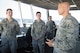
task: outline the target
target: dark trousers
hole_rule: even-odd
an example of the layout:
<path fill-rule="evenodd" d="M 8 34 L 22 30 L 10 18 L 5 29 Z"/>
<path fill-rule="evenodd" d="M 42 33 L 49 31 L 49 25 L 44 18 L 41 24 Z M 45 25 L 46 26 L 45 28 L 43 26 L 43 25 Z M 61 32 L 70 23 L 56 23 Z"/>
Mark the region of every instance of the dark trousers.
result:
<path fill-rule="evenodd" d="M 46 43 L 45 45 L 45 53 L 53 53 L 53 49 L 55 49 L 53 47 L 49 47 Z"/>
<path fill-rule="evenodd" d="M 33 49 L 33 53 L 44 53 L 44 39 L 42 38 L 43 39 L 36 40 L 32 39 L 32 43 Z"/>
<path fill-rule="evenodd" d="M 48 41 L 46 39 L 51 39 L 49 40 L 53 39 L 55 34 L 52 33 L 54 32 L 51 32 L 47 31 L 46 34 L 45 42 L 46 41 Z M 46 43 L 45 45 L 45 53 L 53 53 L 53 47 L 49 47 Z"/>

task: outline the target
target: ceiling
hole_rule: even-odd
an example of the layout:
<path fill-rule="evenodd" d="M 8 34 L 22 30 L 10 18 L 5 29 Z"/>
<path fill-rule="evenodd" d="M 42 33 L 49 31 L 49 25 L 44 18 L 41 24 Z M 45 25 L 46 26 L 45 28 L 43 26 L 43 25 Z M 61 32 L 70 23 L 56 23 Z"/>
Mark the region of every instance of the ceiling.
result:
<path fill-rule="evenodd" d="M 57 7 L 59 2 L 63 2 L 66 1 L 70 3 L 70 8 L 71 6 L 70 10 L 80 10 L 80 0 L 14 0 L 16 1 L 20 1 L 24 3 L 30 4 L 40 7 L 47 9 L 57 10 Z"/>

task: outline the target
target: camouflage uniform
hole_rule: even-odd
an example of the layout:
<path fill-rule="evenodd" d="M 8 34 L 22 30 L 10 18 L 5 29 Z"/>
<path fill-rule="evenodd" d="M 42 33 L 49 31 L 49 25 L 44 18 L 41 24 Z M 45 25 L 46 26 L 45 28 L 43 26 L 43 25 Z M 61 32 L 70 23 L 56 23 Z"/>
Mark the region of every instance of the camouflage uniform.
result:
<path fill-rule="evenodd" d="M 11 52 L 12 53 L 16 53 L 16 48 L 17 50 L 16 46 L 17 48 L 17 42 L 16 35 L 19 34 L 20 34 L 20 28 L 16 20 L 12 18 L 13 19 L 9 22 L 7 18 L 5 19 L 3 19 L 0 23 L 0 27 L 1 37 L 2 43 L 1 41 L 2 49 L 2 53 L 6 53 L 8 46 L 10 48 Z"/>
<path fill-rule="evenodd" d="M 51 20 L 47 22 L 46 25 L 46 39 L 53 39 L 55 36 L 55 32 L 56 26 L 54 21 Z M 48 45 L 45 45 L 45 53 L 52 53 L 53 51 L 53 47 L 49 47 Z"/>
<path fill-rule="evenodd" d="M 64 18 L 61 21 L 59 26 L 59 28 L 58 27 L 57 34 L 56 34 L 55 42 L 54 42 L 54 49 L 56 50 L 54 51 L 55 53 L 76 53 L 75 50 L 76 49 L 77 39 L 78 39 L 78 35 L 79 35 L 79 24 L 78 21 L 75 18 L 71 16 L 71 14 L 69 14 L 66 18 Z M 55 51 L 56 51 L 56 52 Z"/>
<path fill-rule="evenodd" d="M 50 34 L 45 34 L 49 36 L 46 38 L 51 39 L 53 39 L 55 35 L 55 31 L 56 27 L 55 22 L 51 20 L 52 21 L 48 21 L 46 24 L 46 31 L 48 32 L 45 32 Z"/>
<path fill-rule="evenodd" d="M 44 45 L 43 47 L 44 42 L 45 30 L 45 24 L 41 19 L 39 23 L 36 19 L 31 28 L 32 43 L 33 47 L 33 52 L 35 53 L 39 53 L 38 48 L 39 46 L 40 53 L 44 53 Z M 34 39 L 37 38 L 38 38 L 38 40 Z"/>

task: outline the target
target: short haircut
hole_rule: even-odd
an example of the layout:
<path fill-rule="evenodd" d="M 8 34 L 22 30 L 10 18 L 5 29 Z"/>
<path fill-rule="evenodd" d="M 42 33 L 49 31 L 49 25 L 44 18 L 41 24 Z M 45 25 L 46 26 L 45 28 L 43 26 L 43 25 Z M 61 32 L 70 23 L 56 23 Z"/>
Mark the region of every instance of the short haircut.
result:
<path fill-rule="evenodd" d="M 49 18 L 52 18 L 52 16 L 49 16 Z"/>
<path fill-rule="evenodd" d="M 6 11 L 11 10 L 9 11 L 14 11 L 12 9 L 8 8 Z"/>
<path fill-rule="evenodd" d="M 39 13 L 41 14 L 41 12 L 37 12 L 36 11 L 36 15 Z"/>
<path fill-rule="evenodd" d="M 66 6 L 70 6 L 69 2 L 61 2 L 58 4 L 62 4 Z"/>

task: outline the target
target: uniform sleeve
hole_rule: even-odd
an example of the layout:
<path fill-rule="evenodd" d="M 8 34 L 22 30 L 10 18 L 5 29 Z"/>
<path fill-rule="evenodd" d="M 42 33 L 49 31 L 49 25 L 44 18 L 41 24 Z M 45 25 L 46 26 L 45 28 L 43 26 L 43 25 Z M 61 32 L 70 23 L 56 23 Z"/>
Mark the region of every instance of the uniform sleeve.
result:
<path fill-rule="evenodd" d="M 2 25 L 0 21 L 0 35 L 2 32 Z"/>
<path fill-rule="evenodd" d="M 75 32 L 74 23 L 73 25 L 72 21 L 69 20 L 67 21 L 63 24 L 62 25 L 60 29 L 59 28 L 60 32 L 60 33 L 62 37 L 60 39 L 62 38 L 62 40 L 73 41 L 71 40 L 75 38 L 74 32 L 75 34 L 74 30 Z M 64 38 L 63 39 L 63 37 L 64 37 Z"/>
<path fill-rule="evenodd" d="M 70 20 L 66 22 L 68 23 L 65 25 L 67 25 L 66 28 L 67 36 L 66 34 L 67 41 L 73 44 L 77 41 L 75 40 L 79 37 L 77 36 L 78 34 L 77 35 L 78 31 L 77 29 L 78 29 L 77 25 L 75 28 L 75 24 Z M 76 22 L 76 24 L 77 24 L 77 23 Z"/>
<path fill-rule="evenodd" d="M 56 29 L 56 25 L 54 21 L 53 22 L 53 30 L 55 30 Z"/>
<path fill-rule="evenodd" d="M 48 30 L 48 21 L 45 25 L 46 33 Z"/>
<path fill-rule="evenodd" d="M 34 26 L 34 22 L 33 25 L 31 27 L 31 35 L 34 39 L 35 38 L 35 34 L 34 30 L 35 30 Z"/>
<path fill-rule="evenodd" d="M 56 28 L 55 22 L 53 20 L 53 28 Z"/>
<path fill-rule="evenodd" d="M 42 30 L 40 36 L 40 38 L 45 36 L 46 30 L 46 28 L 45 23 L 44 23 L 41 29 Z"/>
<path fill-rule="evenodd" d="M 17 35 L 21 34 L 20 29 L 20 27 L 17 21 L 16 23 L 16 35 Z"/>
<path fill-rule="evenodd" d="M 76 33 L 77 33 L 77 32 L 76 28 L 78 28 L 74 26 L 76 25 L 72 22 L 74 21 L 69 20 L 64 24 L 67 24 L 63 27 L 64 29 L 63 28 L 62 39 L 64 45 L 68 47 L 65 48 L 71 47 L 71 48 L 75 47 L 75 45 L 77 41 L 77 37 L 78 37 Z M 64 28 L 64 27 L 65 27 L 66 28 Z"/>

